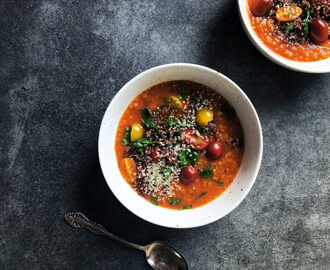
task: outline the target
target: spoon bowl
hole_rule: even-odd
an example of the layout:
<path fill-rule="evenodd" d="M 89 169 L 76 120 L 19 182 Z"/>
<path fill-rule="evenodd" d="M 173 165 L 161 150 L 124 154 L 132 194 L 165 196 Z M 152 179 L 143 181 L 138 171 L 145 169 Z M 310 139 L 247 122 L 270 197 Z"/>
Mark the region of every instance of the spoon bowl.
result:
<path fill-rule="evenodd" d="M 175 249 L 159 241 L 156 241 L 148 245 L 146 251 L 145 249 L 146 254 L 146 258 L 150 266 L 157 270 L 188 270 L 188 265 L 186 261 L 182 255 Z"/>

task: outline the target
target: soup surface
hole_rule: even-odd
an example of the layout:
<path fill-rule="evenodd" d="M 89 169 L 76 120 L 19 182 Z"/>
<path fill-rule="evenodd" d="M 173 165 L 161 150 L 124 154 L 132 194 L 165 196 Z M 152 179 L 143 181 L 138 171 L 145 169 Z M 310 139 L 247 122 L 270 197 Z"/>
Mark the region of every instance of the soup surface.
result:
<path fill-rule="evenodd" d="M 164 207 L 181 210 L 194 208 L 205 204 L 213 200 L 226 190 L 233 181 L 239 169 L 242 160 L 244 148 L 244 138 L 241 124 L 234 110 L 226 100 L 215 91 L 203 85 L 188 81 L 170 81 L 153 86 L 146 90 L 134 99 L 129 105 L 122 116 L 117 130 L 115 148 L 119 168 L 123 176 L 135 191 L 153 204 Z"/>
<path fill-rule="evenodd" d="M 291 60 L 304 62 L 321 60 L 330 57 L 330 42 L 328 38 L 329 34 L 330 16 L 330 5 L 329 0 L 249 0 L 248 10 L 251 24 L 255 32 L 265 45 L 278 54 Z"/>

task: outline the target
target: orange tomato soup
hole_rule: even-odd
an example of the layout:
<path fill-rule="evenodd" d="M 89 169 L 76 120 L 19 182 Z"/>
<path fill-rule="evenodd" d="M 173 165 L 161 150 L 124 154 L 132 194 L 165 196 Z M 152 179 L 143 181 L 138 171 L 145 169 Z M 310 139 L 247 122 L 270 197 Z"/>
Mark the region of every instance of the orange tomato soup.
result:
<path fill-rule="evenodd" d="M 122 175 L 130 186 L 147 200 L 159 206 L 180 210 L 194 208 L 208 203 L 218 197 L 230 186 L 239 170 L 242 161 L 244 149 L 244 137 L 242 128 L 239 120 L 234 110 L 226 100 L 213 90 L 203 85 L 188 81 L 171 81 L 159 84 L 147 89 L 135 98 L 129 105 L 125 111 L 119 123 L 116 135 L 115 149 L 119 168 Z M 211 105 L 213 113 L 213 119 L 204 130 L 195 123 L 191 123 L 190 129 L 196 130 L 200 129 L 201 139 L 207 138 L 208 142 L 216 141 L 221 143 L 223 147 L 223 154 L 218 160 L 208 160 L 206 149 L 200 150 L 195 150 L 198 154 L 198 161 L 192 165 L 198 174 L 194 182 L 189 184 L 185 184 L 179 180 L 179 176 L 180 172 L 172 172 L 175 176 L 171 181 L 173 188 L 169 195 L 163 196 L 162 190 L 158 190 L 156 196 L 141 192 L 137 186 L 135 177 L 136 175 L 134 161 L 134 156 L 128 163 L 126 158 L 130 156 L 128 149 L 131 149 L 129 145 L 123 145 L 122 141 L 125 137 L 125 130 L 130 128 L 135 122 L 143 126 L 144 137 L 148 132 L 149 128 L 146 127 L 141 118 L 141 108 L 148 108 L 153 116 L 155 116 L 155 112 L 168 103 L 168 97 L 177 97 L 183 107 L 179 110 L 175 107 L 170 107 L 177 122 L 181 121 L 181 126 L 178 124 L 173 124 L 177 130 L 185 132 L 187 128 L 182 117 L 191 105 L 195 94 L 203 95 L 203 99 L 208 100 L 206 103 L 197 101 L 197 105 L 200 109 L 207 104 Z M 151 145 L 138 152 L 135 156 L 144 156 L 148 161 L 149 166 L 155 166 L 146 152 L 150 152 L 156 146 Z M 208 166 L 212 169 L 213 177 L 202 177 L 201 172 Z M 180 89 L 185 89 L 190 96 L 183 98 L 180 95 Z M 202 134 L 209 126 L 208 133 L 212 129 L 212 134 Z M 177 163 L 178 157 L 174 155 L 174 164 Z M 188 116 L 194 120 L 196 116 Z M 181 145 L 177 145 L 176 148 L 180 149 Z M 174 167 L 180 170 L 183 168 Z M 157 200 L 155 203 L 155 196 Z"/>
<path fill-rule="evenodd" d="M 258 36 L 265 45 L 273 51 L 285 58 L 296 61 L 305 62 L 316 61 L 328 58 L 330 57 L 330 40 L 328 40 L 323 43 L 319 45 L 313 44 L 289 44 L 282 41 L 279 36 L 274 33 L 275 27 L 272 20 L 268 18 L 258 17 L 253 16 L 251 12 L 249 7 L 254 0 L 249 0 L 249 6 L 247 7 L 250 20 L 253 29 Z"/>

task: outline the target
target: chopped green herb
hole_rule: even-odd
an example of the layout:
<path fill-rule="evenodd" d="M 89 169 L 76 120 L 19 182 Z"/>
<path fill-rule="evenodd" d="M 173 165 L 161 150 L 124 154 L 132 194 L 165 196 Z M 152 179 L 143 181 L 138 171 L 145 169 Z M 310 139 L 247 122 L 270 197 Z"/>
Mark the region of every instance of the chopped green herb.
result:
<path fill-rule="evenodd" d="M 124 138 L 121 142 L 122 145 L 129 145 L 130 143 L 130 129 L 131 131 L 130 127 L 126 127 L 125 129 L 125 133 Z"/>
<path fill-rule="evenodd" d="M 183 123 L 182 123 L 178 120 L 174 121 L 172 117 L 170 117 L 167 119 L 167 123 L 169 127 L 174 126 L 186 127 L 188 125 Z"/>
<path fill-rule="evenodd" d="M 204 127 L 198 126 L 198 130 L 201 132 L 202 131 L 208 131 L 209 129 L 209 127 Z"/>
<path fill-rule="evenodd" d="M 178 130 L 174 132 L 173 135 L 174 136 L 178 136 L 182 134 L 182 130 Z"/>
<path fill-rule="evenodd" d="M 292 30 L 293 29 L 294 23 L 292 22 L 288 22 L 290 23 L 286 23 L 286 29 L 288 32 Z"/>
<path fill-rule="evenodd" d="M 197 129 L 195 133 L 200 139 L 201 135 L 199 129 L 198 131 Z"/>
<path fill-rule="evenodd" d="M 147 108 L 141 108 L 141 115 L 143 124 L 147 127 L 150 128 L 158 129 L 158 128 L 154 122 L 153 118 L 149 109 Z"/>
<path fill-rule="evenodd" d="M 289 13 L 289 18 L 292 18 L 293 14 L 293 12 L 291 10 Z"/>
<path fill-rule="evenodd" d="M 180 100 L 188 98 L 191 94 L 191 92 L 185 92 L 184 87 L 179 87 L 178 90 L 178 96 Z"/>
<path fill-rule="evenodd" d="M 180 210 L 192 209 L 192 205 L 188 205 L 180 207 L 179 211 Z"/>
<path fill-rule="evenodd" d="M 157 206 L 158 206 L 158 197 L 151 197 L 150 200 L 151 203 Z"/>
<path fill-rule="evenodd" d="M 161 167 L 160 173 L 164 175 L 165 176 L 169 175 L 172 171 L 172 169 L 171 168 L 167 168 Z"/>
<path fill-rule="evenodd" d="M 202 178 L 212 179 L 212 178 L 214 175 L 213 171 L 211 167 L 212 167 L 212 164 L 209 164 L 207 167 L 205 163 L 202 164 L 204 164 L 204 168 L 200 171 L 200 176 L 204 177 Z"/>
<path fill-rule="evenodd" d="M 180 166 L 185 166 L 189 164 L 190 164 L 194 165 L 198 160 L 198 153 L 196 151 L 192 150 L 188 149 L 190 150 L 185 150 L 178 153 L 178 157 L 180 162 Z"/>
<path fill-rule="evenodd" d="M 302 20 L 303 22 L 303 27 L 306 34 L 308 34 L 309 30 L 308 24 L 310 15 L 311 13 L 311 11 L 309 7 L 307 7 L 305 11 L 306 11 L 306 18 Z"/>
<path fill-rule="evenodd" d="M 181 201 L 181 199 L 175 199 L 173 198 L 169 200 L 169 204 L 174 205 L 176 205 L 180 203 Z"/>
<path fill-rule="evenodd" d="M 195 200 L 205 195 L 207 192 L 204 192 L 202 193 L 198 196 L 195 198 L 193 199 Z"/>
<path fill-rule="evenodd" d="M 213 179 L 210 180 L 222 186 L 224 186 L 224 183 L 218 181 Z"/>
<path fill-rule="evenodd" d="M 150 145 L 153 145 L 157 142 L 149 140 L 145 138 L 143 138 L 139 140 L 131 143 L 132 146 L 137 147 L 140 153 L 143 154 L 144 150 L 144 148 Z"/>

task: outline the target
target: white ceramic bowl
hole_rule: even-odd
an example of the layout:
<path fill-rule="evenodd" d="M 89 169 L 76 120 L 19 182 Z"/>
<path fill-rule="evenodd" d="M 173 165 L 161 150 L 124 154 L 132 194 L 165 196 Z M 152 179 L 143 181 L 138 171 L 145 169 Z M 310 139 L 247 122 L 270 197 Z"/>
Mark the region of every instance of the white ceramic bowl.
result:
<path fill-rule="evenodd" d="M 138 75 L 129 81 L 115 96 L 108 107 L 103 118 L 100 129 L 98 146 L 100 163 L 106 181 L 112 192 L 125 207 L 138 216 L 150 222 L 167 227 L 180 228 L 188 228 L 202 226 L 217 220 L 221 218 L 233 210 L 244 198 L 248 193 L 254 182 L 260 166 L 262 155 L 262 150 L 263 144 L 261 126 L 256 112 L 251 102 L 241 89 L 233 82 L 223 75 L 211 69 L 202 66 L 191 64 L 182 64 L 178 63 L 159 66 L 148 70 Z M 220 197 L 205 205 L 194 209 L 181 211 L 168 209 L 156 206 L 147 201 L 138 195 L 124 179 L 121 175 L 117 163 L 114 146 L 117 127 L 122 115 L 129 104 L 134 98 L 146 89 L 154 85 L 171 80 L 189 80 L 203 84 L 215 90 L 228 100 L 235 110 L 241 121 L 244 132 L 245 148 L 244 155 L 240 169 L 234 181 L 228 189 Z"/>
<path fill-rule="evenodd" d="M 254 31 L 252 27 L 249 19 L 248 10 L 248 0 L 237 0 L 238 2 L 239 13 L 243 27 L 248 36 L 251 41 L 255 46 L 261 53 L 272 61 L 286 68 L 296 71 L 304 72 L 309 73 L 330 73 L 330 58 L 325 59 L 325 60 L 309 62 L 303 62 L 293 61 L 283 57 L 276 53 L 270 49 L 262 42 Z"/>

